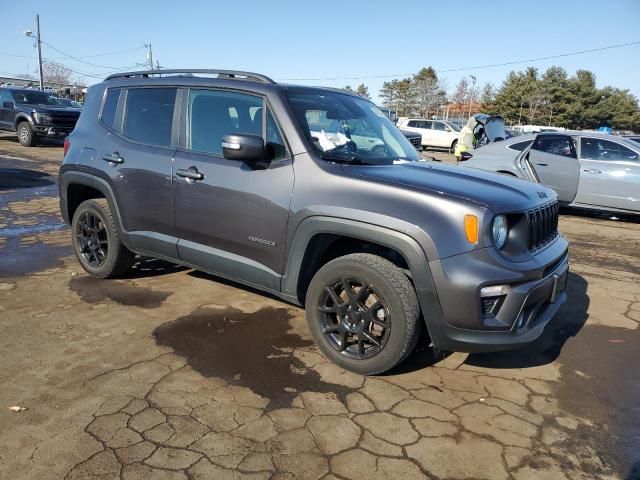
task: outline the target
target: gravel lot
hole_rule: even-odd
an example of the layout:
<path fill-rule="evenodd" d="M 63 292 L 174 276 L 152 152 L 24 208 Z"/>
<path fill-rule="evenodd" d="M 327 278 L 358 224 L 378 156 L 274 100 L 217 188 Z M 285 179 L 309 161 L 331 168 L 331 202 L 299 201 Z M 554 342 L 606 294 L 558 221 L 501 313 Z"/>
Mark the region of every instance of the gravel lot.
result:
<path fill-rule="evenodd" d="M 94 281 L 82 271 L 71 253 L 69 231 L 59 218 L 56 176 L 63 155 L 60 145 L 25 149 L 11 135 L 0 135 L 0 479 L 138 479 L 398 478 L 553 479 L 640 479 L 640 222 L 564 211 L 560 230 L 571 240 L 571 272 L 568 286 L 569 300 L 539 340 L 522 350 L 496 354 L 473 355 L 453 354 L 436 363 L 423 345 L 397 372 L 369 379 L 341 370 L 322 357 L 310 340 L 302 309 L 204 274 L 151 259 L 142 259 L 126 279 Z M 424 152 L 450 162 L 451 154 Z M 11 406 L 26 408 L 14 413 Z"/>

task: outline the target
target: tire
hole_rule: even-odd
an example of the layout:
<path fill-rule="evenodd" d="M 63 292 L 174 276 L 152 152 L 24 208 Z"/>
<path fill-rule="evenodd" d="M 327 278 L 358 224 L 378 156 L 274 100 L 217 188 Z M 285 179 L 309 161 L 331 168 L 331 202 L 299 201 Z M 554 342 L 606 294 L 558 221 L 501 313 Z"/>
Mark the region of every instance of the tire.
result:
<path fill-rule="evenodd" d="M 91 275 L 97 278 L 110 278 L 118 276 L 126 272 L 134 263 L 135 255 L 122 244 L 116 224 L 106 199 L 91 199 L 81 203 L 74 213 L 71 226 L 74 251 L 82 267 Z"/>
<path fill-rule="evenodd" d="M 35 135 L 32 128 L 28 121 L 22 121 L 17 125 L 16 131 L 19 143 L 24 146 L 31 147 L 36 145 L 36 141 Z"/>
<path fill-rule="evenodd" d="M 389 370 L 404 360 L 416 345 L 420 331 L 420 310 L 415 290 L 406 275 L 390 261 L 372 254 L 357 253 L 340 257 L 324 265 L 311 280 L 306 296 L 306 315 L 312 337 L 325 356 L 338 365 L 348 370 L 365 375 L 375 375 Z M 377 340 L 377 346 L 370 339 Z M 348 287 L 350 295 L 345 294 Z"/>
<path fill-rule="evenodd" d="M 454 140 L 451 145 L 450 152 L 453 153 L 454 153 L 457 146 L 458 140 Z"/>

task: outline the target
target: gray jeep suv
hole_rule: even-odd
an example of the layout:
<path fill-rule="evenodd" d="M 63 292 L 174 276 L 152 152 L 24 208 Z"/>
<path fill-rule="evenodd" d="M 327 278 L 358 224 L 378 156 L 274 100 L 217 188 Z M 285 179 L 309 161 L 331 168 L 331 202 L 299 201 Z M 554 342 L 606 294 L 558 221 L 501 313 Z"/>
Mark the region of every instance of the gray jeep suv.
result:
<path fill-rule="evenodd" d="M 78 124 L 66 142 L 59 186 L 62 216 L 71 224 L 73 245 L 80 264 L 92 275 L 103 279 L 124 273 L 133 263 L 135 254 L 165 259 L 275 294 L 288 302 L 305 306 L 310 332 L 325 355 L 344 368 L 368 375 L 393 368 L 411 352 L 423 327 L 434 348 L 447 351 L 486 352 L 518 346 L 535 340 L 566 298 L 564 291 L 568 271 L 567 240 L 557 232 L 558 206 L 555 193 L 547 187 L 486 172 L 423 161 L 405 137 L 373 103 L 344 91 L 278 84 L 263 75 L 225 70 L 162 71 L 119 73 L 90 88 Z"/>

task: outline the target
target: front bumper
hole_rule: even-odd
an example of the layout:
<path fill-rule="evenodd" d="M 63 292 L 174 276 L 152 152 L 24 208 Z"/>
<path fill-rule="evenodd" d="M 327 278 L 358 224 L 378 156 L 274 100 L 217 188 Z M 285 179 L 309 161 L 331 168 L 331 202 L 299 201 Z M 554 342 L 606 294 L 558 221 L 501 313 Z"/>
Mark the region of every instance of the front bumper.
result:
<path fill-rule="evenodd" d="M 69 135 L 72 131 L 73 127 L 47 126 L 34 125 L 33 128 L 36 135 L 40 137 L 63 138 Z"/>
<path fill-rule="evenodd" d="M 433 345 L 441 350 L 467 352 L 486 352 L 503 350 L 517 347 L 533 341 L 541 335 L 544 328 L 566 300 L 565 288 L 569 269 L 567 249 L 569 244 L 564 237 L 559 236 L 556 240 L 528 261 L 520 263 L 511 262 L 501 256 L 491 248 L 482 249 L 430 263 L 439 308 L 424 308 L 425 302 L 421 302 Z M 479 292 L 483 286 L 510 285 L 509 292 L 504 298 L 496 315 L 484 315 Z"/>

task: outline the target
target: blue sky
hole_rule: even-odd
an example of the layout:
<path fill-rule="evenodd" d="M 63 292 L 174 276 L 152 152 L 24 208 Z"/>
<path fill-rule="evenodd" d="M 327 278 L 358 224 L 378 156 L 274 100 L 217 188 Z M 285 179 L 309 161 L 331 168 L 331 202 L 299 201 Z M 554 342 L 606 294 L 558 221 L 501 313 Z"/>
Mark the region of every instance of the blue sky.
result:
<path fill-rule="evenodd" d="M 374 78 L 383 75 L 410 74 L 425 66 L 446 70 L 535 58 L 631 42 L 640 41 L 640 0 L 578 1 L 492 1 L 349 1 L 218 1 L 190 0 L 181 2 L 120 0 L 93 2 L 10 1 L 4 0 L 0 2 L 0 74 L 35 72 L 37 64 L 33 44 L 22 32 L 33 28 L 33 15 L 40 13 L 43 40 L 65 53 L 79 57 L 141 47 L 146 42 L 152 42 L 154 55 L 163 67 L 225 68 L 253 70 L 282 81 L 293 79 L 323 79 L 290 82 L 341 87 L 365 83 L 375 97 L 385 78 Z M 629 89 L 640 97 L 640 44 L 623 48 L 532 63 L 542 71 L 550 65 L 561 65 L 570 73 L 580 68 L 593 70 L 599 84 Z M 79 72 L 104 75 L 114 67 L 131 66 L 145 61 L 145 49 L 84 59 L 98 67 L 70 59 L 44 45 L 43 55 L 65 64 Z M 528 64 L 440 73 L 450 91 L 463 75 L 475 75 L 480 85 L 489 82 L 499 84 L 510 70 L 527 68 Z M 337 77 L 363 77 L 358 79 L 333 79 Z"/>

